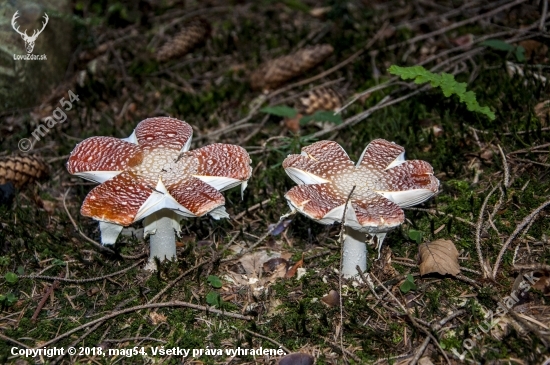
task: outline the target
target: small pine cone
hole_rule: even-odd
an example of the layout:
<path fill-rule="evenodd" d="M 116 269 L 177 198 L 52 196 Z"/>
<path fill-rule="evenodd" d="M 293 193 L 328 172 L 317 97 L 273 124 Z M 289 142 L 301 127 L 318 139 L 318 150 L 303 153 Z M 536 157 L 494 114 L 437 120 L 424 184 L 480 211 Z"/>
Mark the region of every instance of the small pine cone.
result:
<path fill-rule="evenodd" d="M 207 21 L 201 18 L 196 18 L 190 22 L 177 34 L 160 48 L 157 55 L 157 60 L 161 62 L 174 58 L 181 57 L 185 55 L 198 45 L 204 42 L 211 35 L 211 26 Z"/>
<path fill-rule="evenodd" d="M 287 81 L 304 73 L 321 63 L 332 54 L 333 50 L 332 46 L 328 44 L 323 44 L 302 49 L 292 54 L 280 57 L 276 59 L 268 61 L 259 66 L 257 70 L 253 72 L 250 78 L 251 82 L 251 87 L 256 90 L 265 89 L 273 89 L 278 87 Z"/>
<path fill-rule="evenodd" d="M 29 156 L 9 156 L 0 158 L 0 184 L 4 184 L 11 181 L 17 188 L 22 188 L 26 183 L 31 183 L 48 175 L 48 167 L 43 160 L 37 157 Z"/>
<path fill-rule="evenodd" d="M 300 110 L 305 114 L 310 115 L 316 112 L 321 110 L 325 111 L 336 110 L 342 106 L 342 100 L 340 95 L 335 91 L 331 88 L 318 88 L 320 89 L 315 89 L 309 92 L 309 94 L 305 97 L 300 98 L 300 104 L 301 102 Z"/>

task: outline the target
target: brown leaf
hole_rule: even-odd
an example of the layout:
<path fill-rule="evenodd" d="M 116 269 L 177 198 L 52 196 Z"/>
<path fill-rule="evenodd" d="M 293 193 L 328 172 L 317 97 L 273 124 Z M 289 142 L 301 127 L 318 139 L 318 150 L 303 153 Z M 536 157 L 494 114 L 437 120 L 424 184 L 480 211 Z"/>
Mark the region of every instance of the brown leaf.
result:
<path fill-rule="evenodd" d="M 150 312 L 149 316 L 153 325 L 156 325 L 160 323 L 166 322 L 167 318 L 166 316 L 157 312 Z"/>
<path fill-rule="evenodd" d="M 291 278 L 296 274 L 297 270 L 303 266 L 303 255 L 302 258 L 295 264 L 286 272 L 285 278 Z"/>
<path fill-rule="evenodd" d="M 536 60 L 543 61 L 546 56 L 548 52 L 548 47 L 544 44 L 535 40 L 525 40 L 518 43 L 525 49 L 525 55 L 528 60 Z"/>
<path fill-rule="evenodd" d="M 455 276 L 460 273 L 460 268 L 458 262 L 458 258 L 459 254 L 453 242 L 449 240 L 440 239 L 438 240 L 423 244 L 419 246 L 420 263 L 419 267 L 421 276 L 430 273 L 437 272 L 442 275 L 449 274 Z"/>
<path fill-rule="evenodd" d="M 338 292 L 334 290 L 331 290 L 328 294 L 324 296 L 324 297 L 320 299 L 329 306 L 332 307 L 339 306 L 340 301 L 340 297 Z"/>
<path fill-rule="evenodd" d="M 539 279 L 533 284 L 533 288 L 542 292 L 544 296 L 550 296 L 550 272 L 549 272 L 545 270 L 539 270 L 533 275 Z"/>

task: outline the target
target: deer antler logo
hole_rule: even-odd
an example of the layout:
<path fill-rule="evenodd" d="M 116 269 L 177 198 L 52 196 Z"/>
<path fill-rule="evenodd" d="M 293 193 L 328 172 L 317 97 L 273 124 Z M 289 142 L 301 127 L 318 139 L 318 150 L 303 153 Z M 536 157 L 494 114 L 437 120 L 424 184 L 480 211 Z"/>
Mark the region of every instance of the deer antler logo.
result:
<path fill-rule="evenodd" d="M 19 31 L 19 26 L 16 27 L 16 19 L 20 17 L 17 10 L 12 19 L 11 23 L 14 30 L 21 35 L 25 43 L 25 47 L 28 54 L 32 53 L 36 40 L 39 34 L 43 31 L 47 24 L 49 19 L 46 12 L 44 16 L 45 22 L 41 23 L 43 25 L 41 30 L 34 30 L 32 36 L 29 36 L 26 34 L 27 30 L 23 32 Z"/>

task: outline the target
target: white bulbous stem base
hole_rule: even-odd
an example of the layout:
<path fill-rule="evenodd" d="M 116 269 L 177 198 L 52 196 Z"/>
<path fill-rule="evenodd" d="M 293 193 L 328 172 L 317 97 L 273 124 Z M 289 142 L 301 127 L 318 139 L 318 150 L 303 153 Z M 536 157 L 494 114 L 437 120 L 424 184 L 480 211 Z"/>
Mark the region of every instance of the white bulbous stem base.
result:
<path fill-rule="evenodd" d="M 154 219 L 154 222 L 148 221 L 146 217 L 145 225 L 147 226 L 146 230 L 150 238 L 150 253 L 148 262 L 144 268 L 145 270 L 154 271 L 158 269 L 154 258 L 157 257 L 161 262 L 165 260 L 176 260 L 176 236 L 174 214 L 170 211 L 164 209 L 153 214 L 150 220 Z M 179 226 L 179 223 L 175 223 Z"/>
<path fill-rule="evenodd" d="M 344 236 L 343 247 L 342 270 L 343 278 L 352 278 L 359 275 L 356 266 L 358 266 L 364 272 L 367 270 L 367 259 L 366 234 L 359 232 L 348 227 L 345 227 Z"/>

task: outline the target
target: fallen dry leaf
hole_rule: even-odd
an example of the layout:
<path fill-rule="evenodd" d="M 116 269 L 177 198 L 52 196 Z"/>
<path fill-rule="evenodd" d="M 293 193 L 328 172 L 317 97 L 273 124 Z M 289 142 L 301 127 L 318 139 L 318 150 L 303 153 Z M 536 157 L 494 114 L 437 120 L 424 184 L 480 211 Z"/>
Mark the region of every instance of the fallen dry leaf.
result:
<path fill-rule="evenodd" d="M 328 294 L 324 296 L 324 297 L 320 299 L 329 306 L 332 307 L 339 306 L 340 301 L 340 297 L 338 292 L 334 290 L 331 290 Z"/>
<path fill-rule="evenodd" d="M 438 240 L 423 244 L 419 246 L 420 262 L 419 268 L 421 276 L 428 273 L 437 272 L 442 275 L 449 274 L 455 276 L 460 273 L 460 268 L 458 262 L 458 258 L 459 254 L 453 242 L 449 240 L 440 239 Z"/>
<path fill-rule="evenodd" d="M 150 312 L 149 316 L 153 325 L 156 325 L 162 322 L 166 322 L 167 318 L 166 316 L 157 312 Z"/>
<path fill-rule="evenodd" d="M 303 266 L 303 255 L 302 258 L 287 271 L 285 275 L 285 278 L 291 278 L 296 274 L 297 270 Z"/>

